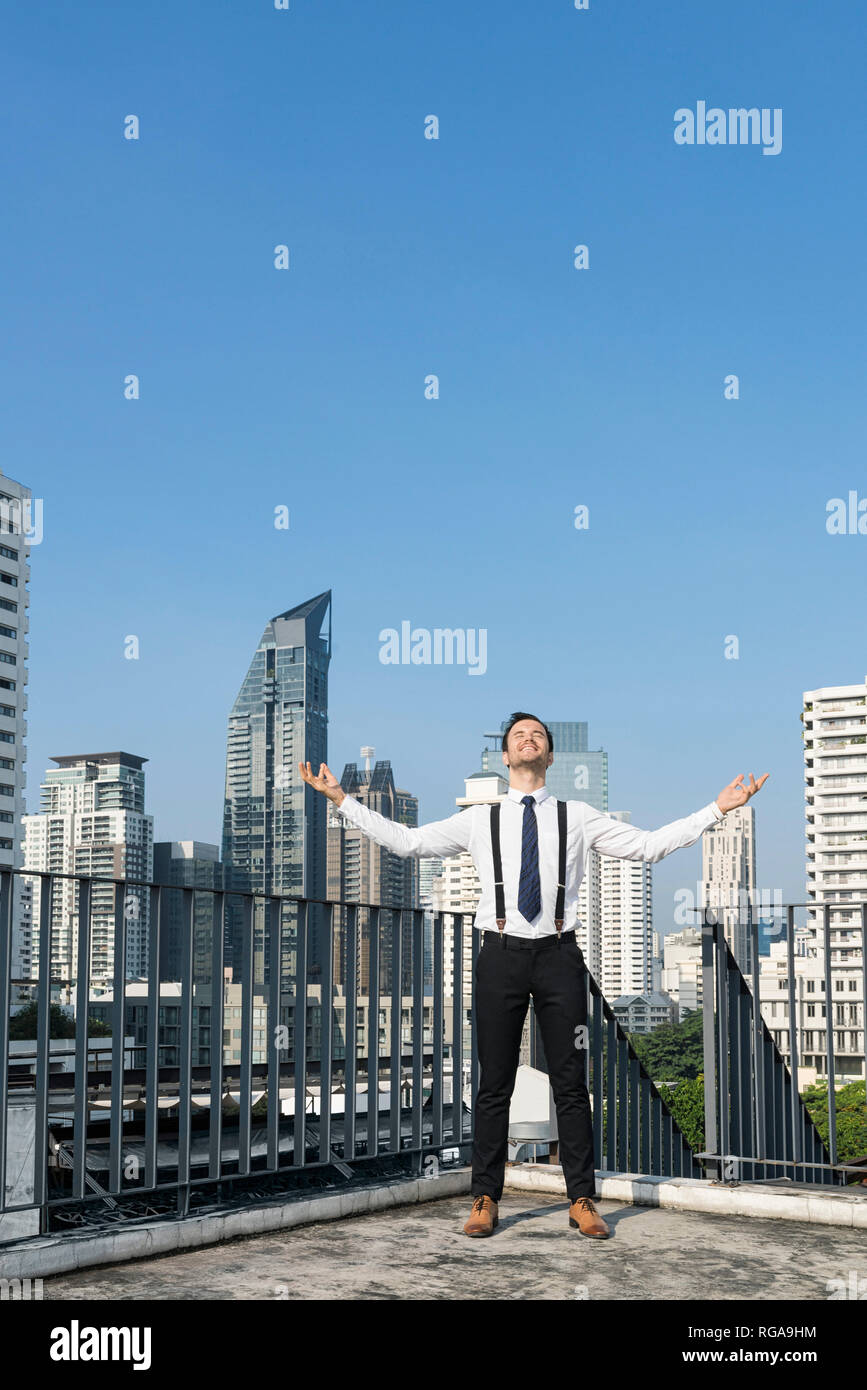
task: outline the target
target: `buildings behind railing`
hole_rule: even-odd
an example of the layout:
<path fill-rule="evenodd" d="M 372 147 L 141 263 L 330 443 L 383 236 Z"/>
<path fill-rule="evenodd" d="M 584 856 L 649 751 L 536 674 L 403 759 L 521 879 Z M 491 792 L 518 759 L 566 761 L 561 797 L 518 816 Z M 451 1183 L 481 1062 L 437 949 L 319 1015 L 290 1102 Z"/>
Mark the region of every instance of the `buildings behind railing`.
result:
<path fill-rule="evenodd" d="M 425 995 L 424 911 L 105 880 L 76 879 L 78 912 L 72 933 L 75 976 L 23 982 L 12 977 L 12 873 L 0 874 L 0 1074 L 9 1104 L 0 1104 L 0 1170 L 8 1176 L 0 1210 L 0 1241 L 36 1231 L 61 1231 L 155 1211 L 176 1214 L 327 1185 L 380 1180 L 385 1173 L 423 1174 L 471 1157 L 471 1113 L 479 1084 L 474 1017 L 462 967 L 466 939 L 474 962 L 480 945 L 469 914 L 450 914 L 450 971 L 445 971 L 445 913 L 431 918 L 431 994 Z M 702 1171 L 592 978 L 588 975 L 587 1077 L 593 1105 L 596 1167 L 697 1175 Z M 160 934 L 170 920 L 176 929 L 181 981 L 127 980 L 124 975 L 127 903 L 145 893 L 148 959 L 161 960 Z M 112 989 L 90 987 L 91 904 L 110 885 L 113 896 Z M 68 896 L 68 875 L 41 874 L 35 901 L 40 961 L 52 960 L 56 879 Z M 9 1021 L 14 989 L 35 995 L 37 1028 L 28 1056 L 9 1057 Z M 50 1037 L 52 992 L 69 997 L 75 1034 L 73 1070 L 68 1070 L 69 1043 L 57 1048 Z M 228 898 L 234 898 L 233 935 L 239 949 L 231 966 L 226 965 Z M 108 1024 L 112 1036 L 94 1051 L 93 1018 Z M 315 979 L 308 972 L 313 932 L 318 932 Z M 210 921 L 203 922 L 200 899 L 210 904 Z M 168 910 L 172 894 L 180 896 L 180 912 Z"/>
<path fill-rule="evenodd" d="M 182 1030 L 181 983 L 161 981 L 159 992 L 159 1045 L 161 1065 L 179 1066 Z M 242 986 L 226 977 L 223 988 L 223 1065 L 240 1065 L 243 1009 Z M 194 1067 L 211 1065 L 213 1007 L 211 1003 L 211 985 L 193 986 L 193 1017 L 191 1041 Z M 148 982 L 132 980 L 125 985 L 125 1034 L 133 1039 L 133 1050 L 142 1052 L 147 1046 L 149 1022 Z M 404 1054 L 409 1056 L 419 1043 L 428 1054 L 433 1046 L 433 999 L 423 1002 L 421 1032 L 416 1029 L 413 1019 L 413 997 L 405 994 L 401 1000 L 401 1042 Z M 305 1051 L 309 1060 L 319 1063 L 323 1036 L 322 1003 L 323 984 L 307 982 Z M 336 1063 L 346 1058 L 349 1003 L 342 985 L 334 985 L 331 994 L 332 1025 L 331 1056 Z M 268 1041 L 268 1000 L 263 990 L 254 993 L 252 1016 L 252 1061 L 254 1065 L 267 1063 Z M 355 994 L 357 1060 L 362 1061 L 371 1050 L 371 1001 L 369 995 Z M 281 992 L 281 1022 L 286 1031 L 286 1060 L 293 1062 L 295 1053 L 296 1005 L 294 992 Z M 381 1053 L 389 1047 L 392 1034 L 392 999 L 379 1000 L 378 1048 Z M 113 991 L 107 991 L 90 1001 L 89 1018 L 110 1025 L 114 1008 Z M 452 1004 L 449 996 L 444 1001 L 445 1033 L 452 1035 Z"/>

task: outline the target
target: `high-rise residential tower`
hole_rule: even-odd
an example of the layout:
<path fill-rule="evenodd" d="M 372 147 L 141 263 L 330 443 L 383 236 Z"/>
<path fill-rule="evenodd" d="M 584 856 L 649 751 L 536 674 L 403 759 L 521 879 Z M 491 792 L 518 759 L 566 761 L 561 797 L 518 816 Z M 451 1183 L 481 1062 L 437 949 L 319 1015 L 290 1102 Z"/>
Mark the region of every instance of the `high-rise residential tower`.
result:
<path fill-rule="evenodd" d="M 402 857 L 377 844 L 329 806 L 328 827 L 328 866 L 327 897 L 334 902 L 353 902 L 408 909 L 419 906 L 418 885 L 419 860 L 414 857 Z M 345 764 L 341 778 L 341 788 L 357 801 L 387 818 L 409 826 L 418 826 L 418 800 L 408 792 L 395 786 L 390 760 L 377 760 L 373 769 L 359 769 L 356 763 Z M 363 914 L 357 957 L 357 986 L 361 995 L 369 992 L 370 939 L 367 914 Z M 402 993 L 411 992 L 412 916 L 407 911 L 404 915 L 401 935 Z M 380 947 L 381 974 L 387 988 L 391 986 L 392 934 L 383 932 Z M 343 981 L 346 962 L 346 930 L 335 930 L 334 953 L 336 978 Z M 345 913 L 334 921 L 346 921 Z"/>
<path fill-rule="evenodd" d="M 724 820 L 704 832 L 701 837 L 702 851 L 701 906 L 714 909 L 724 926 L 725 937 L 742 972 L 752 972 L 749 904 L 759 916 L 759 905 L 755 900 L 756 870 L 755 825 L 753 807 L 748 804 L 729 811 Z"/>
<path fill-rule="evenodd" d="M 33 536 L 30 489 L 0 473 L 0 868 L 21 868 L 23 861 L 23 833 L 25 766 L 27 656 L 29 548 Z M 22 914 L 22 897 L 30 893 L 17 875 L 13 880 L 12 978 L 31 978 L 31 934 L 29 914 Z"/>
<path fill-rule="evenodd" d="M 818 1075 L 827 1074 L 827 1048 L 824 1033 L 826 1008 L 834 1007 L 836 1075 L 847 1080 L 865 1075 L 865 1002 L 863 989 L 860 903 L 867 899 L 867 677 L 863 683 L 820 688 L 804 692 L 802 709 L 805 779 L 807 900 L 815 905 L 806 912 L 812 940 L 806 948 L 809 956 L 824 973 L 824 912 L 827 904 L 829 919 L 830 966 L 833 1004 L 823 1000 L 821 1017 L 815 1002 L 815 1019 L 802 1046 L 806 1064 L 814 1063 Z"/>
<path fill-rule="evenodd" d="M 145 813 L 145 758 L 119 751 L 84 755 L 54 756 L 57 767 L 47 771 L 41 788 L 40 813 L 24 816 L 24 868 L 38 871 L 52 871 L 98 878 L 153 881 L 153 818 Z M 79 886 L 70 878 L 56 881 L 53 900 L 51 977 L 69 980 L 76 978 L 77 963 Z M 91 986 L 107 987 L 113 979 L 115 914 L 112 884 L 93 883 L 91 891 Z M 145 977 L 148 971 L 149 894 L 145 888 L 129 888 L 124 895 L 126 978 Z M 33 977 L 44 965 L 38 958 L 37 913 L 33 912 Z"/>
<path fill-rule="evenodd" d="M 641 860 L 628 860 L 591 851 L 589 856 L 596 860 L 590 893 L 598 893 L 599 955 L 594 966 L 594 942 L 586 964 L 599 983 L 606 998 L 612 1001 L 622 995 L 647 993 L 652 990 L 653 967 L 652 890 L 652 864 Z M 610 812 L 613 819 L 629 822 L 630 812 Z M 591 910 L 591 923 L 597 915 Z"/>
<path fill-rule="evenodd" d="M 867 680 L 861 684 L 830 687 L 804 692 L 803 703 L 806 822 L 807 896 L 817 905 L 834 904 L 830 912 L 832 963 L 844 968 L 860 963 L 860 902 L 867 897 Z M 810 911 L 808 921 L 813 925 L 821 925 L 821 912 Z"/>

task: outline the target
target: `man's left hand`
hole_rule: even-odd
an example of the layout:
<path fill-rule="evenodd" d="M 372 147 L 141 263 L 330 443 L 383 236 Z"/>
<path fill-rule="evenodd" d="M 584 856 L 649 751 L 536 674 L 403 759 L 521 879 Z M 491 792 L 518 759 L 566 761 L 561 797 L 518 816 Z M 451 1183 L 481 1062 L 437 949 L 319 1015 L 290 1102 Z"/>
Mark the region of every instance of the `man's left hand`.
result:
<path fill-rule="evenodd" d="M 751 773 L 749 786 L 743 785 L 744 779 L 744 774 L 742 774 L 722 790 L 716 799 L 719 809 L 724 813 L 743 805 L 760 789 L 770 774 L 765 772 L 757 782 Z"/>

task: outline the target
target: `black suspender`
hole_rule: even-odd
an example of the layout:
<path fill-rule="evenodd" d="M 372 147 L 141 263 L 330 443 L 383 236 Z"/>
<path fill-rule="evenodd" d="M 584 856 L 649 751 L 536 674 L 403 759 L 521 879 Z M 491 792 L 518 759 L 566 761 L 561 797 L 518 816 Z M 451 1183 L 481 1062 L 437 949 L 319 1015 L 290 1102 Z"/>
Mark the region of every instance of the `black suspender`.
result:
<path fill-rule="evenodd" d="M 495 887 L 495 916 L 501 939 L 505 925 L 506 917 L 500 837 L 500 802 L 491 805 L 490 825 Z M 555 925 L 557 930 L 559 943 L 565 915 L 565 888 L 567 853 L 567 803 L 558 799 L 557 804 L 559 842 L 558 873 L 558 885 L 555 912 Z"/>
<path fill-rule="evenodd" d="M 495 802 L 491 808 L 491 828 L 492 850 L 495 885 L 495 912 L 497 924 L 501 937 L 506 920 L 500 838 L 500 802 Z"/>
<path fill-rule="evenodd" d="M 557 805 L 559 837 L 559 862 L 558 887 L 555 911 L 555 924 L 558 934 L 558 939 L 563 926 L 565 909 L 565 890 L 567 843 L 567 805 L 565 801 L 558 800 Z"/>

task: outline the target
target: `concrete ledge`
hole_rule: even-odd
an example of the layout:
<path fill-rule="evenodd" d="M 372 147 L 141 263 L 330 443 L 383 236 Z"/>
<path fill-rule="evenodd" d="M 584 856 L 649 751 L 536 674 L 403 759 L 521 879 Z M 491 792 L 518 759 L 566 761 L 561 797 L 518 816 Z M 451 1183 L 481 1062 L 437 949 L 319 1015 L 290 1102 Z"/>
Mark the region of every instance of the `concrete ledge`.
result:
<path fill-rule="evenodd" d="M 403 1179 L 379 1186 L 338 1191 L 178 1220 L 162 1219 L 102 1231 L 55 1237 L 35 1237 L 0 1251 L 0 1278 L 43 1278 L 91 1267 L 131 1261 L 198 1248 L 246 1237 L 471 1193 L 471 1170 L 468 1165 L 428 1178 Z M 704 1179 L 656 1177 L 652 1175 L 597 1172 L 597 1193 L 601 1200 L 731 1216 L 747 1216 L 851 1227 L 867 1231 L 867 1190 L 847 1189 L 825 1193 L 796 1184 L 772 1188 L 753 1183 L 719 1187 Z M 524 1163 L 506 1165 L 505 1192 L 532 1191 L 567 1198 L 565 1183 L 560 1165 Z"/>
<path fill-rule="evenodd" d="M 298 1198 L 277 1204 L 262 1203 L 224 1213 L 215 1213 L 178 1220 L 163 1219 L 88 1234 L 33 1238 L 6 1249 L 0 1248 L 0 1277 L 8 1279 L 43 1278 L 100 1265 L 131 1261 L 215 1244 L 242 1236 L 252 1236 L 323 1221 L 334 1221 L 383 1209 L 470 1193 L 471 1168 L 462 1167 L 427 1178 L 403 1179 L 380 1186 L 341 1191 L 313 1197 Z"/>
<path fill-rule="evenodd" d="M 600 1199 L 689 1211 L 735 1216 L 747 1216 L 867 1229 L 867 1189 L 844 1189 L 822 1192 L 815 1188 L 796 1184 L 774 1187 L 758 1184 L 716 1185 L 706 1179 L 654 1177 L 650 1175 L 597 1172 L 597 1193 Z M 567 1197 L 562 1167 L 558 1165 L 525 1163 L 506 1166 L 505 1189 L 544 1192 Z"/>

